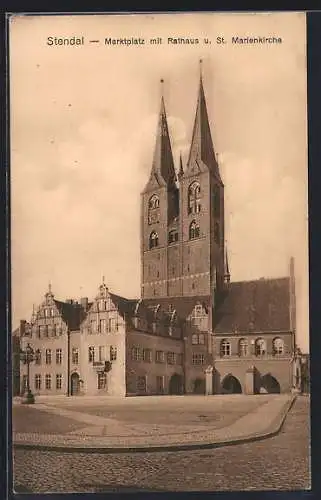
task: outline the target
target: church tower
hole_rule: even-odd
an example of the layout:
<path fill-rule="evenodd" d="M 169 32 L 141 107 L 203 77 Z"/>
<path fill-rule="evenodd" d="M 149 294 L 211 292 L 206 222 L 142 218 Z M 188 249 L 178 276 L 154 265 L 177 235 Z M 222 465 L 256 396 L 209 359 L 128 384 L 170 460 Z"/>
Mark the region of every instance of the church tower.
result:
<path fill-rule="evenodd" d="M 167 250 L 168 244 L 168 227 L 177 220 L 178 212 L 178 189 L 176 183 L 176 176 L 163 95 L 162 94 L 153 160 L 149 179 L 141 195 L 141 281 L 142 287 L 141 294 L 142 298 L 166 297 L 168 293 L 167 287 L 168 279 Z"/>
<path fill-rule="evenodd" d="M 215 301 L 215 293 L 223 289 L 224 283 L 224 186 L 220 176 L 219 168 L 216 158 L 211 133 L 202 76 L 202 69 L 201 67 L 197 104 L 189 156 L 186 167 L 180 176 L 180 211 L 182 255 L 183 296 L 211 296 Z"/>
<path fill-rule="evenodd" d="M 149 180 L 142 194 L 141 241 L 141 279 L 142 286 L 141 295 L 143 299 L 178 297 L 210 297 L 214 306 L 216 294 L 223 290 L 225 273 L 224 260 L 224 186 L 221 179 L 213 145 L 201 72 L 200 77 L 196 111 L 189 155 L 185 169 L 181 156 L 178 175 L 176 177 L 163 95 L 161 102 L 154 156 Z"/>

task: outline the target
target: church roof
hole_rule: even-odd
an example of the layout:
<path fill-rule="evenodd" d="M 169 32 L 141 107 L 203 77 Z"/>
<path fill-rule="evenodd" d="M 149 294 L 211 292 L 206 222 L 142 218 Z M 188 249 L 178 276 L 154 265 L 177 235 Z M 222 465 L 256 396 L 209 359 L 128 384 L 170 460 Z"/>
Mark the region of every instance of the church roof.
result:
<path fill-rule="evenodd" d="M 215 313 L 214 322 L 214 329 L 215 333 L 232 333 L 236 330 L 238 333 L 251 331 L 257 332 L 290 331 L 290 279 L 287 277 L 283 278 L 271 279 L 261 279 L 253 281 L 246 281 L 230 283 L 228 290 L 225 297 Z"/>

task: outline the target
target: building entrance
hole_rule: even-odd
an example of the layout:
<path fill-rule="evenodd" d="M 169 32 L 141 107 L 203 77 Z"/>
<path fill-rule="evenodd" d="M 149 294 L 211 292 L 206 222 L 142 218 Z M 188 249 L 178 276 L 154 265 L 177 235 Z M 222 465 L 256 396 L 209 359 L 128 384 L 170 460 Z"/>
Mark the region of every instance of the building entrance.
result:
<path fill-rule="evenodd" d="M 79 394 L 80 388 L 80 379 L 78 373 L 73 373 L 71 376 L 71 395 L 75 395 Z"/>

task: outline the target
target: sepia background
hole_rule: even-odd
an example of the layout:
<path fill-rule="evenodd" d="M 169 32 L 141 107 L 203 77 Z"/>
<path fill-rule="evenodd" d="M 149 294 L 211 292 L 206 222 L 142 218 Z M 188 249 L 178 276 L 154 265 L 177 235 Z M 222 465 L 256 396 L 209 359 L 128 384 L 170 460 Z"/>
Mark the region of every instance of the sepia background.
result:
<path fill-rule="evenodd" d="M 306 55 L 305 14 L 194 14 L 92 16 L 13 16 L 10 21 L 10 80 L 12 305 L 14 329 L 21 318 L 30 319 L 33 304 L 39 304 L 50 282 L 57 298 L 93 296 L 103 276 L 111 291 L 129 298 L 140 296 L 139 232 L 140 195 L 150 172 L 160 101 L 160 79 L 164 78 L 164 94 L 176 167 L 181 152 L 186 163 L 195 112 L 199 77 L 199 58 L 203 59 L 204 84 L 213 138 L 225 189 L 226 237 L 232 281 L 287 275 L 290 255 L 295 257 L 296 274 L 298 343 L 304 351 L 308 351 L 308 252 Z M 104 45 L 105 37 L 133 37 L 148 38 L 162 36 L 165 42 L 159 46 L 122 47 Z M 76 47 L 46 45 L 47 36 L 68 37 L 73 35 L 100 40 L 100 44 L 88 44 Z M 283 44 L 236 45 L 231 43 L 231 36 L 273 36 L 282 37 Z M 210 38 L 212 45 L 167 45 L 167 37 Z M 215 44 L 216 36 L 223 36 L 227 42 L 224 46 Z"/>

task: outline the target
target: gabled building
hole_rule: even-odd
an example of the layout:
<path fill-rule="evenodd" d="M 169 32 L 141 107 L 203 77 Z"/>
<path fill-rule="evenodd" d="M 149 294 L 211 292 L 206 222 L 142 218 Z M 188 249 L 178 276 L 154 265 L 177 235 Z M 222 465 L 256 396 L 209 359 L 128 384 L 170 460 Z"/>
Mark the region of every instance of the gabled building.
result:
<path fill-rule="evenodd" d="M 130 300 L 111 293 L 103 281 L 94 300 L 56 301 L 50 288 L 42 304 L 33 314 L 31 322 L 20 327 L 24 346 L 30 340 L 38 358 L 31 368 L 31 389 L 36 393 L 136 395 L 141 394 L 221 393 L 236 392 L 249 394 L 267 392 L 288 392 L 295 386 L 299 386 L 295 336 L 295 301 L 294 260 L 290 264 L 289 276 L 273 279 L 262 279 L 245 282 L 231 282 L 224 233 L 225 212 L 224 189 L 213 144 L 202 76 L 200 76 L 198 95 L 189 155 L 185 166 L 180 156 L 179 166 L 175 167 L 164 101 L 162 97 L 149 179 L 141 194 L 141 298 Z"/>

